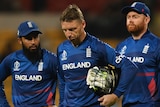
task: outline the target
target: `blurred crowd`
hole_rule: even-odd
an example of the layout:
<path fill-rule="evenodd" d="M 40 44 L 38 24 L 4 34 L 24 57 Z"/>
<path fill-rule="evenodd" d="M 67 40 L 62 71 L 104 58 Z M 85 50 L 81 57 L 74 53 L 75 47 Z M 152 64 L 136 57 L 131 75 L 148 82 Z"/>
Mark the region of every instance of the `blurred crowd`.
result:
<path fill-rule="evenodd" d="M 1 18 L 5 13 L 10 14 L 7 18 L 11 18 L 6 20 L 12 21 L 12 24 L 6 24 L 11 22 L 5 22 L 2 20 L 1 24 L 1 28 L 5 28 L 13 26 L 15 27 L 18 23 L 12 18 L 11 17 L 11 15 L 15 14 L 17 15 L 16 19 L 18 18 L 17 14 L 22 15 L 19 19 L 26 16 L 24 14 L 27 13 L 27 15 L 31 13 L 32 15 L 35 14 L 35 16 L 42 19 L 42 15 L 36 16 L 38 12 L 38 14 L 39 14 L 44 13 L 55 15 L 61 13 L 64 8 L 69 4 L 77 4 L 81 9 L 84 14 L 87 23 L 86 30 L 92 34 L 96 35 L 97 37 L 106 39 L 107 38 L 114 38 L 119 40 L 120 39 L 126 38 L 128 35 L 128 33 L 125 27 L 125 20 L 124 15 L 121 14 L 121 8 L 126 5 L 130 4 L 134 1 L 141 1 L 147 4 L 151 10 L 151 16 L 152 20 L 150 23 L 150 28 L 155 34 L 160 35 L 159 24 L 160 26 L 160 14 L 159 9 L 160 11 L 159 3 L 160 5 L 160 0 L 98 0 L 100 1 L 94 0 L 1 0 L 0 7 L 0 12 Z M 54 24 L 50 22 L 47 22 L 45 19 L 40 21 L 38 24 L 42 24 L 46 29 L 48 27 L 47 26 L 51 28 L 47 23 Z M 12 51 L 11 48 L 5 52 L 3 48 L 3 51 L 6 55 Z M 10 45 L 6 47 L 10 47 L 13 42 L 8 42 L 9 44 Z M 56 24 L 59 22 L 56 19 L 57 23 Z M 5 27 L 4 23 L 5 24 L 7 25 Z M 44 22 L 41 21 L 46 21 Z M 44 14 L 43 15 L 44 18 Z"/>
<path fill-rule="evenodd" d="M 87 21 L 87 27 L 86 29 L 90 32 L 98 36 L 105 37 L 111 37 L 122 38 L 126 37 L 127 33 L 127 32 L 125 29 L 125 24 L 123 16 L 120 11 L 121 11 L 121 8 L 125 5 L 131 4 L 134 1 L 140 1 L 144 2 L 150 7 L 151 11 L 152 14 L 156 14 L 158 12 L 159 8 L 160 1 L 158 0 L 98 0 L 100 1 L 94 0 L 1 0 L 0 7 L 0 12 L 14 12 L 18 13 L 25 12 L 37 13 L 45 12 L 49 13 L 54 14 L 61 12 L 68 4 L 76 4 L 81 8 L 85 15 L 85 17 Z M 153 18 L 156 15 L 152 15 Z M 152 20 L 151 24 L 153 22 Z"/>

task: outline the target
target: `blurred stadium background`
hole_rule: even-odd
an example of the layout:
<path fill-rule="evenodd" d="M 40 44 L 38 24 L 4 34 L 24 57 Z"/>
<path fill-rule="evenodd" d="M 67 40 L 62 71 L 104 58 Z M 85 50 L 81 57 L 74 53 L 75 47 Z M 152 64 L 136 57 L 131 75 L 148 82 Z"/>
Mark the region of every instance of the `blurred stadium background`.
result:
<path fill-rule="evenodd" d="M 150 7 L 152 19 L 149 27 L 155 34 L 160 35 L 160 29 L 159 31 L 160 23 L 160 14 L 159 10 L 160 0 L 98 0 L 100 1 L 94 0 L 0 0 L 0 56 L 0 60 L 3 60 L 4 57 L 10 53 L 21 48 L 17 42 L 17 27 L 22 21 L 29 20 L 36 22 L 39 27 L 43 33 L 41 37 L 41 43 L 42 47 L 46 48 L 51 51 L 56 53 L 56 48 L 65 38 L 60 28 L 59 17 L 61 13 L 66 7 L 67 5 L 72 4 L 77 4 L 81 9 L 84 14 L 87 24 L 86 31 L 89 32 L 114 47 L 122 40 L 128 36 L 128 32 L 126 31 L 125 24 L 125 18 L 120 11 L 123 6 L 131 4 L 134 1 L 141 1 L 145 3 Z M 5 80 L 5 89 L 8 101 L 12 107 L 13 105 L 11 99 L 11 76 Z M 112 107 L 121 107 L 121 100 Z M 56 99 L 57 99 L 56 104 L 58 104 L 58 100 L 59 96 L 57 92 Z"/>

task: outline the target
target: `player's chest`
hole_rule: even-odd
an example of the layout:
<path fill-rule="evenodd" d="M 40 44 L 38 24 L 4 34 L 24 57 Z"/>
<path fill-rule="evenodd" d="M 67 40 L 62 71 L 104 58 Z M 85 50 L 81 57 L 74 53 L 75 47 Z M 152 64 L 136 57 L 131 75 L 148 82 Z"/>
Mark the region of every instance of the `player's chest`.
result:
<path fill-rule="evenodd" d="M 25 79 L 29 78 L 31 79 L 35 78 L 33 79 L 39 79 L 37 78 L 41 79 L 43 78 L 44 80 L 44 76 L 45 76 L 49 75 L 51 70 L 50 71 L 48 65 L 41 61 L 34 63 L 26 61 L 24 61 L 14 60 L 11 66 L 12 77 L 13 75 L 15 79 L 17 78 L 21 79 Z"/>
<path fill-rule="evenodd" d="M 155 57 L 154 55 L 156 48 L 152 43 L 146 42 L 139 42 L 141 43 L 137 43 L 131 44 L 133 43 L 129 44 L 126 44 L 122 46 L 120 51 L 118 51 L 122 54 L 125 54 L 127 57 L 128 58 L 134 62 L 136 63 L 145 64 L 150 64 L 154 62 L 155 62 Z"/>
<path fill-rule="evenodd" d="M 88 45 L 88 46 L 81 48 L 74 48 L 64 49 L 60 50 L 59 55 L 59 59 L 60 61 L 66 63 L 64 62 L 69 62 L 84 61 L 93 61 L 99 58 L 100 55 L 99 55 L 97 51 L 95 51 L 92 47 Z"/>
<path fill-rule="evenodd" d="M 97 53 L 99 52 L 97 52 L 89 46 L 85 47 L 87 48 L 80 48 L 64 49 L 59 52 L 60 67 L 61 65 L 62 70 L 66 71 L 67 70 L 74 70 L 87 69 L 99 63 L 100 55 Z"/>

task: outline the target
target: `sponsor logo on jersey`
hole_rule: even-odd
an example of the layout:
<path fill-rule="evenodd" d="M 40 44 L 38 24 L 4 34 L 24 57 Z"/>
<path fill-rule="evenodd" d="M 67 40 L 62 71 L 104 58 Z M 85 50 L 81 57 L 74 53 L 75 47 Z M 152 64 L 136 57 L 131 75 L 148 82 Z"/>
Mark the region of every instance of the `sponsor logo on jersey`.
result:
<path fill-rule="evenodd" d="M 15 78 L 15 80 L 20 81 L 41 81 L 42 80 L 42 76 L 40 75 L 17 75 L 16 73 Z"/>
<path fill-rule="evenodd" d="M 145 59 L 143 58 L 145 57 L 126 57 L 129 59 L 133 62 L 143 63 Z"/>
<path fill-rule="evenodd" d="M 77 63 L 73 63 L 63 64 L 62 67 L 63 70 L 67 70 L 81 68 L 87 68 L 91 67 L 91 63 L 89 62 L 79 62 Z"/>
<path fill-rule="evenodd" d="M 125 46 L 123 46 L 120 52 L 120 54 L 125 54 L 125 52 L 127 48 L 126 44 Z"/>
<path fill-rule="evenodd" d="M 91 57 L 91 49 L 89 45 L 86 49 L 86 57 Z"/>
<path fill-rule="evenodd" d="M 118 56 L 116 56 L 116 60 L 115 61 L 117 64 L 120 63 L 125 56 L 126 55 L 121 54 Z"/>
<path fill-rule="evenodd" d="M 14 64 L 14 66 L 13 70 L 15 71 L 19 71 L 20 69 L 19 70 L 20 64 L 18 61 L 15 61 Z"/>
<path fill-rule="evenodd" d="M 67 60 L 67 53 L 64 49 L 62 53 L 62 58 L 61 59 L 62 61 Z"/>

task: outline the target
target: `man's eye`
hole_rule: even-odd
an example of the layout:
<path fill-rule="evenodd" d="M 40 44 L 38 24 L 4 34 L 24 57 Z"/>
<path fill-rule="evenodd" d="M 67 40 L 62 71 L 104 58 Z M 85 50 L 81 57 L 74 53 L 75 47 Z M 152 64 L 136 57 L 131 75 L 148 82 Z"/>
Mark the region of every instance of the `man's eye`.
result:
<path fill-rule="evenodd" d="M 69 29 L 69 31 L 73 31 L 77 28 L 71 28 L 73 29 Z"/>
<path fill-rule="evenodd" d="M 30 40 L 32 40 L 32 37 L 25 37 L 25 39 Z"/>
<path fill-rule="evenodd" d="M 24 37 L 25 39 L 30 40 L 38 38 L 38 34 L 34 34 L 36 35 L 31 35 Z"/>

